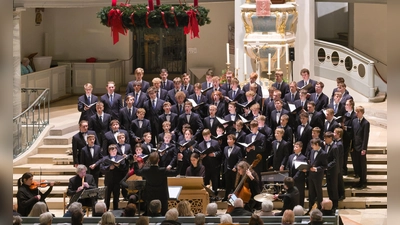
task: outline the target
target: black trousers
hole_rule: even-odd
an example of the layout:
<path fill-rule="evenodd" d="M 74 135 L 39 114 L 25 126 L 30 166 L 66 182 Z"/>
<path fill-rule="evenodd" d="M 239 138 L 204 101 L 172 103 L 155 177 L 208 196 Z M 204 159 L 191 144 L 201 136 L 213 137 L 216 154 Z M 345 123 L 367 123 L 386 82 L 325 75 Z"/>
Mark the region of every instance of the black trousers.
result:
<path fill-rule="evenodd" d="M 367 173 L 366 154 L 365 155 L 361 155 L 361 151 L 353 151 L 353 163 L 355 174 L 360 176 L 360 183 L 361 185 L 365 185 L 367 184 L 366 177 Z"/>
<path fill-rule="evenodd" d="M 110 209 L 110 205 L 111 193 L 113 194 L 113 210 L 114 210 L 118 209 L 118 205 L 120 193 L 120 184 L 118 183 L 108 184 L 107 186 L 107 190 L 105 198 L 105 203 L 107 207 L 108 211 Z"/>
<path fill-rule="evenodd" d="M 220 171 L 220 167 L 216 168 L 207 168 L 206 166 L 205 170 L 204 185 L 209 185 L 211 180 L 212 185 L 212 189 L 217 196 L 217 192 L 219 185 Z"/>
<path fill-rule="evenodd" d="M 322 188 L 322 183 L 323 175 L 319 177 L 314 176 L 312 177 L 308 177 L 308 181 L 309 197 L 309 209 L 310 211 L 315 202 L 316 197 L 317 199 L 317 208 L 320 209 L 321 209 L 321 203 L 323 199 Z M 315 172 L 311 172 L 309 173 L 313 173 Z"/>
<path fill-rule="evenodd" d="M 236 172 L 234 172 L 231 170 L 227 170 L 225 174 L 225 194 L 224 198 L 226 198 L 227 199 L 229 194 L 231 194 L 234 190 L 235 181 L 236 177 Z"/>

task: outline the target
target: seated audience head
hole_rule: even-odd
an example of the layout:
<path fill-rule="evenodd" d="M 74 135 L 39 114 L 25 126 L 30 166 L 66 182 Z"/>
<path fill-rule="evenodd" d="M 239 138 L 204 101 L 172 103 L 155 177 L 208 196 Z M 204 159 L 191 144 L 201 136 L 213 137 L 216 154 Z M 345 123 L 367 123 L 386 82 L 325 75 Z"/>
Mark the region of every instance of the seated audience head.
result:
<path fill-rule="evenodd" d="M 83 220 L 84 214 L 82 211 L 75 211 L 71 212 L 71 225 L 81 225 L 83 224 Z"/>
<path fill-rule="evenodd" d="M 191 210 L 191 206 L 189 202 L 187 201 L 180 201 L 177 206 L 177 211 L 178 209 L 179 216 L 193 216 L 193 212 Z"/>
<path fill-rule="evenodd" d="M 172 208 L 170 209 L 166 212 L 165 217 L 166 220 L 177 221 L 178 219 L 179 214 L 177 209 L 176 208 Z"/>
<path fill-rule="evenodd" d="M 310 221 L 315 222 L 322 222 L 323 220 L 323 216 L 322 212 L 318 209 L 315 209 L 311 211 L 310 216 Z"/>
<path fill-rule="evenodd" d="M 22 220 L 20 216 L 16 215 L 17 216 L 13 216 L 13 225 L 21 225 L 22 224 Z"/>
<path fill-rule="evenodd" d="M 136 225 L 149 225 L 149 218 L 146 216 L 140 216 L 136 221 Z"/>
<path fill-rule="evenodd" d="M 260 217 L 258 215 L 254 214 L 253 213 L 249 221 L 249 225 L 262 225 L 264 224 Z"/>
<path fill-rule="evenodd" d="M 293 209 L 294 215 L 297 216 L 304 216 L 305 212 L 304 214 L 304 208 L 300 205 L 296 205 Z"/>
<path fill-rule="evenodd" d="M 329 199 L 323 199 L 323 201 L 321 203 L 321 210 L 332 210 L 333 204 L 331 200 Z"/>
<path fill-rule="evenodd" d="M 28 213 L 28 217 L 38 217 L 42 214 L 46 212 L 47 212 L 47 207 L 46 203 L 39 201 L 40 202 L 36 202 L 33 206 L 29 214 Z"/>
<path fill-rule="evenodd" d="M 115 223 L 115 217 L 113 213 L 108 211 L 103 214 L 99 223 L 99 225 L 115 225 L 116 221 Z"/>
<path fill-rule="evenodd" d="M 149 211 L 150 211 L 152 215 L 160 214 L 161 212 L 162 204 L 161 206 L 161 201 L 157 199 L 153 200 L 152 200 L 149 205 Z"/>
<path fill-rule="evenodd" d="M 209 203 L 206 208 L 207 217 L 208 216 L 216 216 L 217 212 L 218 205 L 214 202 L 210 203 Z"/>
<path fill-rule="evenodd" d="M 273 209 L 273 205 L 272 201 L 268 200 L 264 200 L 261 205 L 262 209 L 260 209 L 264 212 L 271 212 Z"/>
<path fill-rule="evenodd" d="M 71 213 L 77 211 L 82 212 L 82 204 L 79 202 L 73 202 L 73 204 L 72 202 L 68 208 L 68 211 Z"/>
<path fill-rule="evenodd" d="M 289 209 L 288 209 L 286 210 L 285 210 L 282 216 L 282 225 L 289 225 L 294 224 L 295 216 L 293 211 Z"/>
<path fill-rule="evenodd" d="M 204 225 L 205 223 L 205 215 L 203 213 L 199 213 L 195 215 L 195 225 Z"/>
<path fill-rule="evenodd" d="M 95 212 L 96 216 L 100 216 L 105 212 L 107 211 L 107 208 L 105 203 L 103 202 L 98 201 L 95 205 Z"/>
<path fill-rule="evenodd" d="M 237 198 L 236 200 L 235 198 L 234 205 L 235 208 L 239 207 L 243 208 L 244 206 L 243 200 L 241 198 Z"/>
<path fill-rule="evenodd" d="M 221 214 L 220 220 L 220 224 L 232 224 L 233 222 L 232 218 L 230 214 L 223 214 L 222 216 Z"/>
<path fill-rule="evenodd" d="M 50 212 L 46 212 L 42 213 L 39 217 L 39 224 L 42 225 L 50 225 L 52 224 L 53 216 Z"/>
<path fill-rule="evenodd" d="M 125 208 L 122 214 L 123 214 L 123 217 L 134 217 L 136 213 L 137 207 L 136 209 L 136 205 L 132 203 L 129 203 Z"/>

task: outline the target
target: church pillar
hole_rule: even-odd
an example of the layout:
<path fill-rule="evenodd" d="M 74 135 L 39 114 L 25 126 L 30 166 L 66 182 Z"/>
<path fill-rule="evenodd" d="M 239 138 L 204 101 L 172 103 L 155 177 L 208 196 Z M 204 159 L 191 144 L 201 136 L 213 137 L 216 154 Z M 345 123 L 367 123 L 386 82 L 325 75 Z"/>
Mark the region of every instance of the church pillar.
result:
<path fill-rule="evenodd" d="M 18 115 L 21 111 L 21 59 L 20 28 L 20 21 L 21 11 L 17 9 L 13 12 L 13 59 L 14 63 L 13 86 L 13 117 Z"/>

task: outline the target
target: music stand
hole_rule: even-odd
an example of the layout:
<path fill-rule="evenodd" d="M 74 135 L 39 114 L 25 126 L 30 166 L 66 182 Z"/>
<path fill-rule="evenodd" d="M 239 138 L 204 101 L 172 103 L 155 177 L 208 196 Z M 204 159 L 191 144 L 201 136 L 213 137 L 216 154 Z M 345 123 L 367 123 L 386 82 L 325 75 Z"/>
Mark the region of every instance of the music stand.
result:
<path fill-rule="evenodd" d="M 265 183 L 271 183 L 273 184 L 266 184 L 268 186 L 274 186 L 275 190 L 279 193 L 281 190 L 281 188 L 276 189 L 275 185 L 279 187 L 280 184 L 283 183 L 284 178 L 288 176 L 288 170 L 284 170 L 282 171 L 272 171 L 262 172 L 261 175 L 261 181 Z M 264 190 L 265 188 L 265 184 L 264 185 Z"/>
<path fill-rule="evenodd" d="M 139 201 L 138 205 L 139 211 L 138 209 L 138 214 L 140 217 L 140 209 L 141 195 L 141 191 L 145 189 L 146 180 L 136 180 L 132 181 L 126 181 L 126 182 L 128 185 L 128 190 L 132 191 L 137 190 L 138 192 L 138 198 L 139 196 L 138 203 Z"/>
<path fill-rule="evenodd" d="M 106 187 L 90 189 L 85 189 L 79 192 L 75 193 L 76 194 L 72 196 L 69 203 L 67 207 L 68 208 L 71 203 L 79 201 L 80 199 L 93 198 L 97 198 L 101 197 L 104 198 L 107 187 L 105 186 Z"/>

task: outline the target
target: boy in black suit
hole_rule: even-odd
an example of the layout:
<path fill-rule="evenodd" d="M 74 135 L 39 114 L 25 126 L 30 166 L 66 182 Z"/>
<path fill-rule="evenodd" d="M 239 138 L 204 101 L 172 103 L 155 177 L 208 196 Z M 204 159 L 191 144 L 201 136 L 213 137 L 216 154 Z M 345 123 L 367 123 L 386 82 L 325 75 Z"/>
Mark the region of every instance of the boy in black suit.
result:
<path fill-rule="evenodd" d="M 240 147 L 236 146 L 235 144 L 236 140 L 236 136 L 233 134 L 229 134 L 227 137 L 227 144 L 229 145 L 224 148 L 223 159 L 222 159 L 224 167 L 223 168 L 223 172 L 225 183 L 225 195 L 223 200 L 225 201 L 228 199 L 228 195 L 234 190 L 236 176 L 236 172 L 237 172 L 236 166 L 242 159 L 242 155 Z"/>
<path fill-rule="evenodd" d="M 293 148 L 294 150 L 293 154 L 291 154 L 288 158 L 286 166 L 286 169 L 289 170 L 289 176 L 293 178 L 294 182 L 294 184 L 297 188 L 299 191 L 299 204 L 304 207 L 305 189 L 306 175 L 306 171 L 308 170 L 301 171 L 296 169 L 295 164 L 296 160 L 298 162 L 307 162 L 307 157 L 302 154 L 301 154 L 303 146 L 303 143 L 299 141 L 295 143 Z"/>
<path fill-rule="evenodd" d="M 115 83 L 112 81 L 108 81 L 106 89 L 107 89 L 107 93 L 101 96 L 101 97 L 100 101 L 104 103 L 104 111 L 109 114 L 111 115 L 112 119 L 119 119 L 119 115 L 120 109 L 124 108 L 123 107 L 123 103 L 122 98 L 120 94 L 114 92 L 115 88 Z"/>
<path fill-rule="evenodd" d="M 144 118 L 146 112 L 145 109 L 141 108 L 140 107 L 137 111 L 137 119 L 133 120 L 131 124 L 130 136 L 132 141 L 131 140 L 131 145 L 134 145 L 143 141 L 141 138 L 142 138 L 144 133 L 147 132 L 151 132 L 151 128 L 149 120 L 145 119 Z"/>
<path fill-rule="evenodd" d="M 113 120 L 110 122 L 110 126 L 111 130 L 106 133 L 105 134 L 105 140 L 103 144 L 104 144 L 102 148 L 103 148 L 103 155 L 107 155 L 106 149 L 108 149 L 108 146 L 112 144 L 117 144 L 118 142 L 118 138 L 117 138 L 119 133 L 123 133 L 125 136 L 125 143 L 129 143 L 130 142 L 129 138 L 129 134 L 126 130 L 120 129 L 119 122 L 118 120 Z"/>
<path fill-rule="evenodd" d="M 277 139 L 272 142 L 272 149 L 271 156 L 273 153 L 272 168 L 275 171 L 283 171 L 286 165 L 289 154 L 289 149 L 286 141 L 282 139 L 282 138 L 284 134 L 284 130 L 281 128 L 277 128 L 275 131 L 275 138 Z"/>
<path fill-rule="evenodd" d="M 79 121 L 84 120 L 89 121 L 90 117 L 96 113 L 96 110 L 94 106 L 88 107 L 89 106 L 93 103 L 95 103 L 98 101 L 98 97 L 92 94 L 93 87 L 91 83 L 87 83 L 84 85 L 85 93 L 85 94 L 79 97 L 78 100 L 78 111 L 82 113 L 81 114 Z"/>
<path fill-rule="evenodd" d="M 100 165 L 102 157 L 103 157 L 101 148 L 100 146 L 95 144 L 95 135 L 91 134 L 87 135 L 87 146 L 83 147 L 81 151 L 81 155 L 80 160 L 81 160 L 81 164 L 85 165 L 88 169 L 88 174 L 92 175 L 96 184 L 97 187 L 98 185 L 98 180 L 100 173 Z"/>
<path fill-rule="evenodd" d="M 178 114 L 171 112 L 171 103 L 169 102 L 165 102 L 164 101 L 163 106 L 164 113 L 159 116 L 160 125 L 164 124 L 163 123 L 163 122 L 168 121 L 170 122 L 170 130 L 171 130 L 173 134 L 175 130 L 177 125 L 178 118 Z M 161 138 L 160 140 L 162 140 Z"/>
<path fill-rule="evenodd" d="M 299 125 L 298 126 L 295 135 L 296 141 L 300 141 L 303 143 L 308 143 L 311 139 L 312 131 L 312 127 L 309 125 L 308 120 L 308 113 L 306 112 L 302 112 L 300 115 L 300 120 L 301 124 Z M 302 154 L 306 154 L 306 149 L 303 148 L 302 150 Z"/>
<path fill-rule="evenodd" d="M 121 126 L 122 129 L 129 131 L 130 129 L 130 125 L 132 121 L 132 120 L 136 119 L 136 114 L 137 108 L 136 108 L 133 106 L 135 101 L 134 97 L 132 95 L 128 95 L 125 99 L 126 107 L 125 107 L 120 110 L 120 114 L 119 119 Z"/>
<path fill-rule="evenodd" d="M 334 135 L 332 132 L 328 131 L 324 133 L 325 149 L 325 150 L 327 154 L 327 158 L 328 162 L 326 174 L 327 189 L 329 198 L 332 201 L 334 210 L 338 209 L 338 201 L 339 197 L 338 190 L 338 177 L 341 169 L 340 165 L 340 161 L 339 150 L 337 146 L 334 142 Z"/>
<path fill-rule="evenodd" d="M 132 152 L 130 144 L 125 143 L 125 136 L 123 133 L 119 133 L 117 136 L 118 141 L 117 148 L 117 153 L 118 155 L 122 155 L 125 159 L 125 164 L 127 165 L 124 171 L 123 171 L 125 175 L 127 173 L 129 168 L 130 168 L 129 162 L 127 157 L 129 154 L 133 155 Z M 121 192 L 125 200 L 128 200 L 128 193 L 126 189 L 124 188 L 122 188 Z"/>
<path fill-rule="evenodd" d="M 108 114 L 103 112 L 104 108 L 104 104 L 101 102 L 97 102 L 96 105 L 96 114 L 91 116 L 90 120 L 89 121 L 89 130 L 92 130 L 96 132 L 97 140 L 97 141 L 100 146 L 104 146 L 105 144 L 105 133 L 106 133 L 110 130 L 110 126 L 109 125 L 111 121 L 111 115 Z"/>

